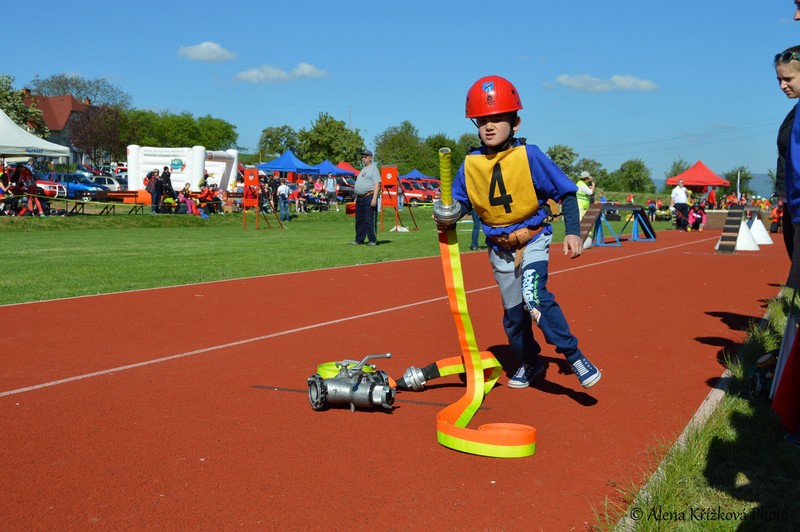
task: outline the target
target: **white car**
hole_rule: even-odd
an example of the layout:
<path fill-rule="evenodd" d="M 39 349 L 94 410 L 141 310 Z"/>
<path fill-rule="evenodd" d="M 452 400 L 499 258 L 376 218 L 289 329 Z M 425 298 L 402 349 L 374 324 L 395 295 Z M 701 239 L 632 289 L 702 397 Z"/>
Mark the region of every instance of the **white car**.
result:
<path fill-rule="evenodd" d="M 96 184 L 103 185 L 111 191 L 124 191 L 128 189 L 127 178 L 126 180 L 127 175 L 119 174 L 113 177 L 107 176 L 94 176 L 89 179 Z"/>

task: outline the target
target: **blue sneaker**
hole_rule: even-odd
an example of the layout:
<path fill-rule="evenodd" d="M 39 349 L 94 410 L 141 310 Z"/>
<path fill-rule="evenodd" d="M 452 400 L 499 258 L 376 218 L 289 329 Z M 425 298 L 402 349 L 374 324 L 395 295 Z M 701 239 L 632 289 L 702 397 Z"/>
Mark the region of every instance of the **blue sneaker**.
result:
<path fill-rule="evenodd" d="M 528 387 L 531 383 L 543 375 L 545 369 L 543 364 L 539 360 L 537 363 L 532 365 L 526 364 L 520 365 L 517 371 L 509 380 L 508 387 L 516 389 Z"/>
<path fill-rule="evenodd" d="M 601 378 L 601 373 L 585 356 L 581 355 L 579 359 L 571 363 L 572 370 L 578 378 L 581 384 L 585 388 L 589 388 L 595 385 Z"/>

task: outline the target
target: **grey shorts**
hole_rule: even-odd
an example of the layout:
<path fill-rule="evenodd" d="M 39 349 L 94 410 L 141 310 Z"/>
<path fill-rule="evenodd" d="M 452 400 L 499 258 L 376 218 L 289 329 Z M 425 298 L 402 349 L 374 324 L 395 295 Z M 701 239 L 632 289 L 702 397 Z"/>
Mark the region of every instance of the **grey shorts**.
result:
<path fill-rule="evenodd" d="M 514 252 L 502 250 L 498 251 L 490 247 L 489 252 L 489 257 L 495 280 L 499 288 L 505 309 L 513 308 L 523 302 L 522 287 L 522 272 L 527 264 L 545 261 L 549 261 L 549 252 L 552 235 L 541 234 L 526 246 L 523 252 L 523 258 L 519 268 L 515 268 L 514 262 L 515 256 Z"/>

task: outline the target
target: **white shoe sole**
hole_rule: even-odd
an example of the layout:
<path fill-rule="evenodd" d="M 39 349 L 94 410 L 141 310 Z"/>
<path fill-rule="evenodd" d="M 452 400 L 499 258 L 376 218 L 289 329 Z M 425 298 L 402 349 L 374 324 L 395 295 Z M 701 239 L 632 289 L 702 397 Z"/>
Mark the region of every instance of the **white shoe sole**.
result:
<path fill-rule="evenodd" d="M 535 381 L 541 378 L 544 374 L 545 368 L 542 366 L 535 374 L 531 375 L 529 381 L 524 383 L 511 380 L 507 383 L 507 387 L 514 389 L 522 389 L 530 386 L 530 383 Z"/>
<path fill-rule="evenodd" d="M 583 388 L 589 388 L 593 386 L 598 383 L 601 378 L 602 374 L 599 370 L 595 376 L 588 380 L 582 383 Z"/>

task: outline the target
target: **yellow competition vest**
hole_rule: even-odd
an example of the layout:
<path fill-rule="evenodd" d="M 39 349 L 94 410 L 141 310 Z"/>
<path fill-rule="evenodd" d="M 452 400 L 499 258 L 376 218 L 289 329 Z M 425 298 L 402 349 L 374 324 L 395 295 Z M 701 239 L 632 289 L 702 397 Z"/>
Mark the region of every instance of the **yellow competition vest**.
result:
<path fill-rule="evenodd" d="M 468 197 L 482 220 L 490 226 L 505 226 L 520 222 L 532 216 L 540 207 L 534 185 L 525 145 L 495 154 L 483 155 L 468 155 L 465 160 L 465 178 Z"/>

